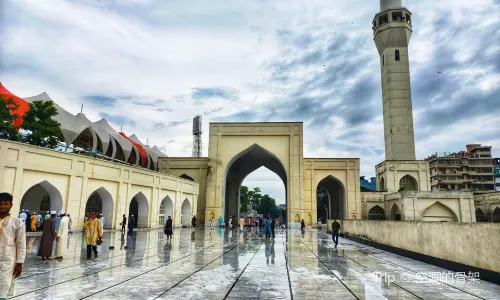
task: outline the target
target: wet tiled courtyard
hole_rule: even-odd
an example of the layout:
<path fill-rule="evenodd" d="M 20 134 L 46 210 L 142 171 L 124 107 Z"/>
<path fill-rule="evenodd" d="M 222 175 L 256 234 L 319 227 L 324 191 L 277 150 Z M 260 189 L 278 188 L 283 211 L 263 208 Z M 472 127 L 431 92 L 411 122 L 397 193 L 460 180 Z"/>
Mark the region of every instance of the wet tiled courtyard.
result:
<path fill-rule="evenodd" d="M 17 281 L 17 294 L 10 299 L 338 299 L 500 299 L 500 286 L 443 269 L 340 238 L 340 245 L 335 249 L 330 235 L 314 230 L 289 230 L 278 233 L 274 241 L 265 241 L 263 233 L 252 229 L 241 230 L 197 229 L 175 229 L 173 241 L 168 243 L 162 231 L 137 231 L 135 238 L 128 239 L 119 232 L 104 232 L 102 251 L 97 260 L 86 262 L 86 247 L 81 232 L 70 237 L 68 253 L 64 260 L 45 262 L 36 257 L 40 236 L 27 236 L 28 255 L 21 278 Z M 109 250 L 111 244 L 115 249 Z"/>

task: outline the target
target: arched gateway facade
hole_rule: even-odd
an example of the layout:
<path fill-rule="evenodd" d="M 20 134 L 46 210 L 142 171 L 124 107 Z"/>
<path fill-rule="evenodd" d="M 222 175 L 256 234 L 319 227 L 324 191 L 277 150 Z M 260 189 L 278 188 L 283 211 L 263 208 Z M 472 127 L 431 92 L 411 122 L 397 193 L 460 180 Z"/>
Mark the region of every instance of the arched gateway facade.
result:
<path fill-rule="evenodd" d="M 303 122 L 273 123 L 210 123 L 208 158 L 167 157 L 159 159 L 159 171 L 178 176 L 183 175 L 188 176 L 200 184 L 200 192 L 198 202 L 197 217 L 201 222 L 210 220 L 213 215 L 217 220 L 221 215 L 226 221 L 229 216 L 239 216 L 239 192 L 241 184 L 247 175 L 263 166 L 277 174 L 283 182 L 286 192 L 287 220 L 294 221 L 304 219 L 307 225 L 311 225 L 317 221 L 316 189 L 320 186 L 329 192 L 331 215 L 341 218 L 360 218 L 361 212 L 359 173 L 359 158 L 303 158 Z"/>

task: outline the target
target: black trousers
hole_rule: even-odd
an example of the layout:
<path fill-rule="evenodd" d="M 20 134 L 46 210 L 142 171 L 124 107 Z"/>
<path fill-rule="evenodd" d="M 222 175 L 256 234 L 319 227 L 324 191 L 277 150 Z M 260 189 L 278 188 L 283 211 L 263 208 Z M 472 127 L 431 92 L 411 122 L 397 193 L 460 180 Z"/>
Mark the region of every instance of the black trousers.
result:
<path fill-rule="evenodd" d="M 124 224 L 122 224 L 122 228 L 121 231 L 125 231 L 126 229 L 126 225 Z"/>
<path fill-rule="evenodd" d="M 98 253 L 97 250 L 97 246 L 87 245 L 87 259 L 90 259 L 91 257 L 92 249 L 95 255 L 96 257 Z"/>
<path fill-rule="evenodd" d="M 274 240 L 275 236 L 275 232 L 274 228 L 271 228 L 272 237 Z"/>

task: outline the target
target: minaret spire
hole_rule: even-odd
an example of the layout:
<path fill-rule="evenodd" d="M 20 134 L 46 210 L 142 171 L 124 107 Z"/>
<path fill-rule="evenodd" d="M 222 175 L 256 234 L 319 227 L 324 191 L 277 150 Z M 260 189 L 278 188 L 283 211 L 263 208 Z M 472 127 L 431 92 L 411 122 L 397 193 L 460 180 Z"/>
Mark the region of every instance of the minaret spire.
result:
<path fill-rule="evenodd" d="M 376 14 L 373 20 L 373 28 L 374 39 L 380 58 L 382 85 L 382 89 L 384 124 L 385 152 L 386 160 L 415 160 L 415 152 L 411 96 L 408 46 L 412 31 L 411 12 L 401 5 L 401 0 L 380 0 L 380 12 Z"/>

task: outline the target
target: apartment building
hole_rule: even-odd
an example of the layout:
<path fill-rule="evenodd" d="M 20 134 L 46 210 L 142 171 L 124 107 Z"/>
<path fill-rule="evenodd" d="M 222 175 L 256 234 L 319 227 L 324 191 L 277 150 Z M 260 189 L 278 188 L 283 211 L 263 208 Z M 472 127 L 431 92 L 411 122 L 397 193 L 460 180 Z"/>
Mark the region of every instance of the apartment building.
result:
<path fill-rule="evenodd" d="M 500 191 L 500 158 L 493 158 L 493 162 L 495 178 L 495 189 L 496 191 Z"/>
<path fill-rule="evenodd" d="M 491 146 L 483 146 L 479 144 L 470 144 L 466 146 L 466 151 L 461 151 L 453 153 L 445 153 L 441 157 L 437 153 L 426 158 L 429 163 L 431 182 L 431 191 L 450 191 L 454 190 L 471 191 L 475 193 L 479 193 L 487 191 L 495 191 L 495 173 L 493 163 L 493 159 L 491 155 Z"/>

